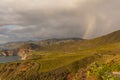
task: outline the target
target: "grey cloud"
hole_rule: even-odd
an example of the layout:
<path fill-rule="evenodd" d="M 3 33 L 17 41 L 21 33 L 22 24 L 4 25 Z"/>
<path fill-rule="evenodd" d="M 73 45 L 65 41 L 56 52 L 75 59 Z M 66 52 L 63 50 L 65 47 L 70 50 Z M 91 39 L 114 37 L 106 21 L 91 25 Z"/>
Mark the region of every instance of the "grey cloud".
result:
<path fill-rule="evenodd" d="M 21 1 L 15 0 L 2 0 L 0 4 L 0 19 L 1 17 L 0 26 L 2 27 L 10 25 L 13 25 L 14 27 L 13 29 L 1 28 L 0 29 L 0 34 L 8 36 L 6 40 L 6 38 L 1 36 L 2 39 L 0 39 L 1 42 L 6 41 L 17 41 L 21 40 L 38 39 L 57 38 L 76 37 L 92 38 L 95 37 L 112 32 L 113 31 L 120 29 L 120 17 L 119 12 L 120 14 L 120 10 L 119 6 L 120 2 L 119 0 L 93 0 L 62 0 L 58 1 L 54 0 L 44 0 L 46 1 L 38 0 L 33 0 L 35 1 L 29 0 L 19 0 Z"/>

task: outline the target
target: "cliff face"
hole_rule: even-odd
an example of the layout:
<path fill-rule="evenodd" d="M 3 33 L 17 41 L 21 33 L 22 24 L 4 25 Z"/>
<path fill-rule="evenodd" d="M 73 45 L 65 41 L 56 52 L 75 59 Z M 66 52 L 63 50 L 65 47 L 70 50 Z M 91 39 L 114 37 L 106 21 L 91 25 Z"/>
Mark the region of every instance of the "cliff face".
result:
<path fill-rule="evenodd" d="M 22 60 L 26 60 L 28 57 L 28 56 L 32 55 L 29 53 L 35 50 L 39 50 L 40 46 L 36 45 L 32 43 L 29 44 L 25 44 L 20 47 L 17 49 L 5 50 L 1 50 L 0 52 L 0 56 L 20 56 Z"/>
<path fill-rule="evenodd" d="M 21 57 L 21 61 L 22 60 L 28 59 L 27 58 L 30 54 L 30 52 L 34 50 L 30 49 L 25 49 L 21 48 L 17 50 L 1 50 L 0 52 L 0 56 L 20 56 Z"/>
<path fill-rule="evenodd" d="M 28 56 L 29 56 L 31 51 L 33 50 L 29 49 L 19 49 L 18 54 L 19 57 L 20 55 L 21 59 L 22 60 L 26 60 Z"/>
<path fill-rule="evenodd" d="M 20 56 L 22 60 L 26 60 L 28 57 L 28 56 L 32 55 L 29 53 L 35 50 L 39 50 L 40 48 L 41 47 L 35 44 L 31 43 L 29 44 L 25 44 L 20 47 L 18 51 L 18 55 Z"/>
<path fill-rule="evenodd" d="M 17 56 L 17 50 L 1 50 L 0 52 L 0 56 Z"/>

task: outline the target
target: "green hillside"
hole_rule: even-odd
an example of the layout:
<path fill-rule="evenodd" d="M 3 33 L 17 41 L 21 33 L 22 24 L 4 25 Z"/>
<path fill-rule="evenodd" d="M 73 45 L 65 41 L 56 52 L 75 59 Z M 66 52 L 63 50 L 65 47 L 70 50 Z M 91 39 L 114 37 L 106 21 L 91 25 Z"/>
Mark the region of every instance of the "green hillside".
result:
<path fill-rule="evenodd" d="M 109 43 L 113 43 L 120 42 L 120 30 L 115 32 L 114 32 L 104 36 L 91 40 L 92 41 L 96 43 L 103 44 Z"/>
<path fill-rule="evenodd" d="M 54 40 L 51 45 L 49 45 L 41 46 L 41 42 L 37 42 L 37 45 L 32 43 L 33 44 L 26 44 L 20 47 L 23 48 L 27 48 L 34 49 L 28 54 L 32 54 L 28 56 L 29 58 L 23 61 L 21 61 L 10 63 L 6 63 L 0 64 L 0 79 L 3 80 L 119 80 L 120 78 L 114 74 L 112 73 L 117 72 L 119 72 L 120 70 L 120 31 L 115 31 L 117 32 L 114 32 L 105 36 L 100 37 L 95 39 L 89 40 L 76 40 L 60 42 L 61 41 L 55 41 L 55 45 L 54 42 Z M 39 46 L 39 50 L 38 48 Z M 37 51 L 36 49 L 37 47 Z"/>

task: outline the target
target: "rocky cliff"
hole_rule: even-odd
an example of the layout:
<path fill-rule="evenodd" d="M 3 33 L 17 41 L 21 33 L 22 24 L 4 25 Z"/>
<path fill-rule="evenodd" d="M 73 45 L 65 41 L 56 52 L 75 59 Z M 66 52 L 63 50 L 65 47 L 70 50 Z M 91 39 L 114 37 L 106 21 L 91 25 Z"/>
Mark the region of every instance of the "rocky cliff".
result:
<path fill-rule="evenodd" d="M 22 60 L 26 60 L 28 57 L 28 56 L 32 55 L 29 53 L 35 50 L 39 50 L 40 48 L 40 46 L 32 43 L 28 43 L 30 44 L 25 44 L 20 47 L 18 51 L 18 56 L 20 56 Z"/>
<path fill-rule="evenodd" d="M 25 44 L 20 47 L 17 49 L 5 50 L 1 50 L 0 52 L 0 56 L 20 56 L 22 60 L 26 60 L 28 57 L 28 56 L 32 55 L 29 53 L 35 50 L 39 50 L 40 48 L 41 47 L 37 45 L 32 43 L 28 43 L 30 44 Z"/>
<path fill-rule="evenodd" d="M 0 52 L 0 56 L 17 56 L 18 51 L 16 50 L 1 50 Z"/>

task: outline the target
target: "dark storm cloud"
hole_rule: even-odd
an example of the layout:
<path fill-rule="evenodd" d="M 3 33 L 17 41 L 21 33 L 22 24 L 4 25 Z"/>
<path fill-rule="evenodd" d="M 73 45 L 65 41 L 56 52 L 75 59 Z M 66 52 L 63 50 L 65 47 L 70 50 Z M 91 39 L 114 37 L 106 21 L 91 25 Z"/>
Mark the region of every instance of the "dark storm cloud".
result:
<path fill-rule="evenodd" d="M 0 4 L 0 35 L 0 40 L 1 42 L 14 41 L 24 40 L 37 39 L 57 38 L 76 37 L 92 38 L 104 34 L 120 29 L 119 24 L 120 26 L 120 20 L 119 16 L 120 12 L 119 6 L 120 2 L 119 0 L 93 0 L 59 0 L 61 1 L 55 0 L 29 0 L 2 0 Z M 11 26 L 13 27 L 8 27 Z"/>

